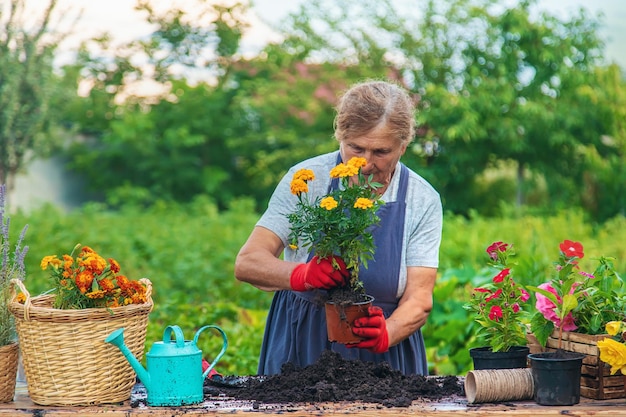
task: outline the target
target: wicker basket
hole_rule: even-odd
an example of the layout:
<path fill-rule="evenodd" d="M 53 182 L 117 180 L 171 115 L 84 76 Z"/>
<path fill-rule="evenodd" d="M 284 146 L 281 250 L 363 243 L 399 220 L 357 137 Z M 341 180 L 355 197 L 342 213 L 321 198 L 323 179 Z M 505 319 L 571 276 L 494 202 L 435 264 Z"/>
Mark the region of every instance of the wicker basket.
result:
<path fill-rule="evenodd" d="M 1 347 L 0 348 L 0 369 L 4 370 L 0 374 L 0 403 L 9 402 L 13 401 L 15 392 L 17 371 L 18 365 L 19 349 L 17 343 L 12 343 Z"/>
<path fill-rule="evenodd" d="M 25 304 L 21 304 L 13 299 L 9 306 L 11 312 L 15 317 L 16 325 L 29 394 L 33 402 L 40 405 L 87 405 L 122 402 L 130 398 L 131 390 L 135 382 L 135 373 L 118 348 L 103 341 L 114 330 L 124 327 L 126 345 L 140 361 L 143 355 L 149 313 L 153 307 L 151 282 L 145 278 L 140 281 L 147 287 L 147 302 L 108 309 L 104 308 L 94 308 L 78 310 L 65 310 L 52 308 L 55 295 L 41 295 L 32 298 L 20 280 L 11 280 L 26 296 Z"/>

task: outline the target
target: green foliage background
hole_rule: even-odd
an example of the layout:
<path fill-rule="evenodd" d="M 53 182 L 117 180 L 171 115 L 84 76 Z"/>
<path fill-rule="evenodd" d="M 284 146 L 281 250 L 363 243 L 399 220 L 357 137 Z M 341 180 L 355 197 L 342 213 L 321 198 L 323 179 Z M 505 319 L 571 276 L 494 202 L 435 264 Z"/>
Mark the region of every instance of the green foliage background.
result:
<path fill-rule="evenodd" d="M 223 374 L 251 375 L 256 373 L 266 314 L 272 295 L 235 280 L 233 273 L 235 256 L 258 218 L 250 199 L 234 200 L 226 211 L 218 211 L 211 200 L 200 198 L 189 204 L 158 204 L 148 209 L 127 208 L 117 212 L 106 211 L 96 204 L 66 215 L 49 206 L 28 214 L 18 213 L 12 216 L 12 225 L 29 224 L 26 242 L 29 246 L 26 286 L 33 296 L 52 288 L 47 273 L 38 267 L 44 255 L 69 253 L 76 243 L 90 246 L 104 256 L 118 259 L 124 273 L 131 278 L 147 277 L 152 281 L 155 306 L 149 321 L 146 352 L 155 341 L 161 340 L 166 325 L 179 324 L 187 338 L 191 338 L 197 329 L 206 324 L 216 324 L 223 328 L 229 339 L 229 348 L 216 368 Z M 558 244 L 565 238 L 581 241 L 585 247 L 585 259 L 580 263 L 583 268 L 596 256 L 609 255 L 618 258 L 616 265 L 622 275 L 626 275 L 626 248 L 617 244 L 617 232 L 626 230 L 626 218 L 618 217 L 597 228 L 592 228 L 578 211 L 564 211 L 549 217 L 511 214 L 505 218 L 445 216 L 440 271 L 434 294 L 434 308 L 424 329 L 430 372 L 434 374 L 463 374 L 470 369 L 470 358 L 467 349 L 475 344 L 472 319 L 462 307 L 474 287 L 491 278 L 486 272 L 486 247 L 496 239 L 512 243 L 517 247 L 518 279 L 522 284 L 537 284 L 545 281 L 558 254 Z M 221 337 L 204 331 L 199 340 L 204 356 L 211 360 L 221 347 Z"/>

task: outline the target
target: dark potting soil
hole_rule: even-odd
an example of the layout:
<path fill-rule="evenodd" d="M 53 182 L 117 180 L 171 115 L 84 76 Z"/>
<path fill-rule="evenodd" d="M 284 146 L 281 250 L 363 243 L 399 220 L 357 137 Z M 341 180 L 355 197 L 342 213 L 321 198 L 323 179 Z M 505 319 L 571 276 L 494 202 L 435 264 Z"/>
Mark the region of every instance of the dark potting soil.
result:
<path fill-rule="evenodd" d="M 428 399 L 435 400 L 443 398 L 464 395 L 463 386 L 456 376 L 427 377 L 418 375 L 404 375 L 385 363 L 381 364 L 344 359 L 335 352 L 325 351 L 317 362 L 301 369 L 291 364 L 284 364 L 280 374 L 266 377 L 245 377 L 229 376 L 207 379 L 204 386 L 205 396 L 224 396 L 242 400 L 252 400 L 269 404 L 325 402 L 358 402 L 377 403 L 389 407 L 408 407 L 415 399 Z"/>

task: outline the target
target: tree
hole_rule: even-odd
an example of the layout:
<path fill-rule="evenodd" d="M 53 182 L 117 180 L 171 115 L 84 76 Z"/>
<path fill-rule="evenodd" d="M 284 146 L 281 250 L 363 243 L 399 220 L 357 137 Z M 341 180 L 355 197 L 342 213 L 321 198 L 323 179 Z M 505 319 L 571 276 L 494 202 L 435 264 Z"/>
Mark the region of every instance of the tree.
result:
<path fill-rule="evenodd" d="M 27 13 L 24 0 L 11 0 L 0 4 L 0 183 L 6 184 L 9 190 L 13 189 L 14 176 L 26 165 L 30 158 L 47 148 L 52 122 L 49 104 L 55 87 L 53 69 L 54 52 L 66 35 L 55 30 L 53 26 L 60 22 L 53 20 L 53 14 L 58 0 L 50 0 L 42 13 L 40 21 L 27 29 Z"/>

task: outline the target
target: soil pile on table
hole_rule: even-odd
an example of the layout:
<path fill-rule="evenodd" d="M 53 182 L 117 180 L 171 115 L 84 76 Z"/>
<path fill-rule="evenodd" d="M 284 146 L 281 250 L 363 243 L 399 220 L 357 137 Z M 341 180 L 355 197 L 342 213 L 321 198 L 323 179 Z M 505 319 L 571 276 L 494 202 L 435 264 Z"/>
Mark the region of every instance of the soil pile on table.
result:
<path fill-rule="evenodd" d="M 280 374 L 266 377 L 220 377 L 205 381 L 205 395 L 225 395 L 235 399 L 256 401 L 275 404 L 296 403 L 357 401 L 381 404 L 388 407 L 408 407 L 415 399 L 438 399 L 455 396 L 464 395 L 463 386 L 456 376 L 427 377 L 419 375 L 404 375 L 399 371 L 393 369 L 386 363 L 379 364 L 345 359 L 335 352 L 325 351 L 317 362 L 304 368 L 299 368 L 291 364 L 284 364 Z"/>

